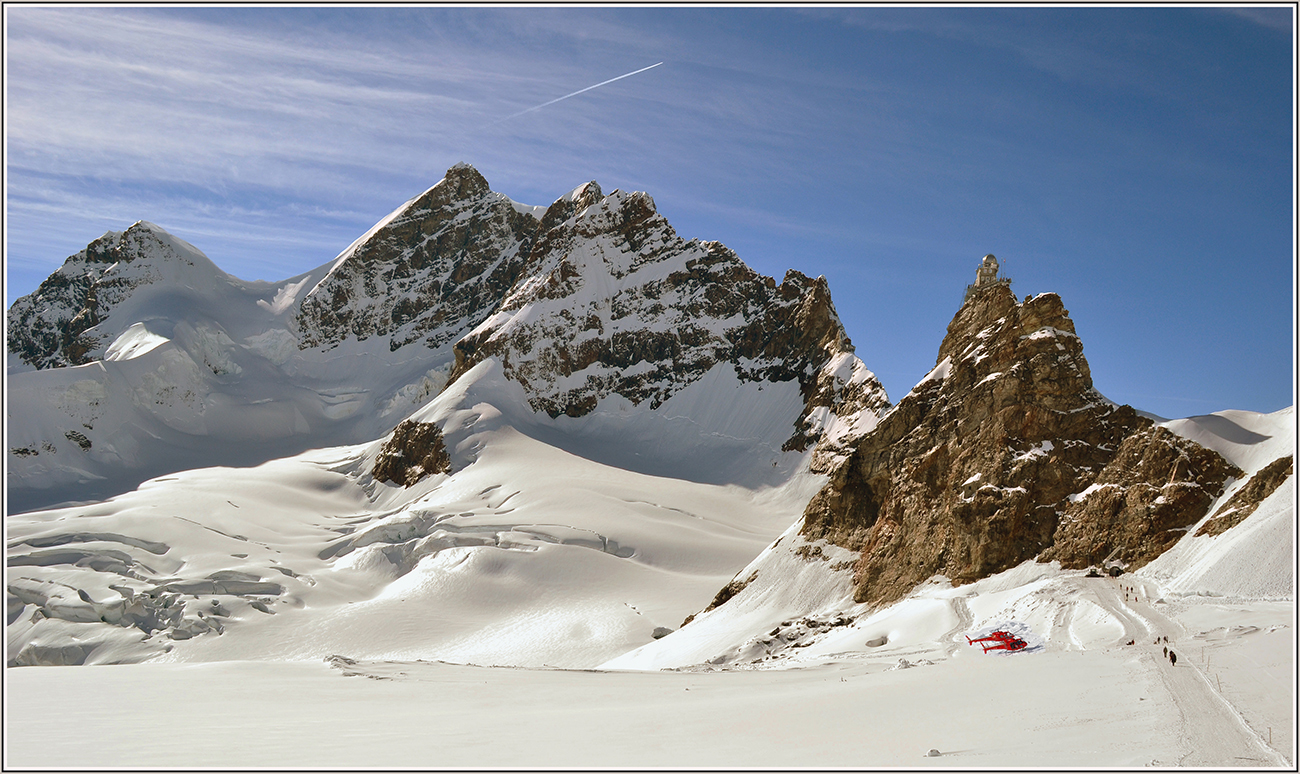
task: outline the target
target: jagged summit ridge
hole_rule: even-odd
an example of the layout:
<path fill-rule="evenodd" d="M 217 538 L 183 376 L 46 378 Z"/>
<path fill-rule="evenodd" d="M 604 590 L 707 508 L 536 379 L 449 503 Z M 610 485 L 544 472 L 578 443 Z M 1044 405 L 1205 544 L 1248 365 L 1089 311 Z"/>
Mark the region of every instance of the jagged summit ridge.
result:
<path fill-rule="evenodd" d="M 487 356 L 500 359 L 507 375 L 526 388 L 533 409 L 552 415 L 583 416 L 605 397 L 616 394 L 653 409 L 720 363 L 731 363 L 741 380 L 798 381 L 807 405 L 790 448 L 805 448 L 821 427 L 806 420 L 814 404 L 834 407 L 841 390 L 818 387 L 818 371 L 838 354 L 852 352 L 824 282 L 791 270 L 781 285 L 754 272 L 720 243 L 681 240 L 645 192 L 605 192 L 592 180 L 559 197 L 541 216 L 491 191 L 485 179 L 469 165 L 456 165 L 442 182 L 400 208 L 344 253 L 303 300 L 293 324 L 301 348 L 331 348 L 346 340 L 386 336 L 392 351 L 421 339 L 431 349 L 456 340 L 452 382 Z M 866 368 L 856 368 L 850 378 L 856 409 L 887 406 L 883 389 Z"/>
<path fill-rule="evenodd" d="M 792 269 L 779 285 L 749 268 L 721 243 L 681 239 L 656 209 L 652 198 L 643 193 L 615 191 L 605 196 L 593 181 L 555 202 L 544 216 L 521 278 L 495 313 L 457 343 L 453 378 L 487 357 L 500 358 L 508 375 L 528 388 L 534 409 L 553 415 L 583 416 L 605 397 L 616 394 L 636 404 L 647 402 L 652 409 L 719 364 L 729 364 L 742 380 L 787 382 L 797 379 L 810 412 L 816 394 L 824 404 L 835 402 L 831 394 L 817 388 L 819 373 L 835 356 L 853 351 L 832 304 L 825 278 L 812 279 Z M 864 369 L 854 375 L 876 410 L 888 402 L 878 382 Z M 803 449 L 808 443 L 798 433 L 793 445 Z"/>
<path fill-rule="evenodd" d="M 595 180 L 579 185 L 545 209 L 519 204 L 498 192 L 471 166 L 459 163 L 435 185 L 400 206 L 327 264 L 280 282 L 246 282 L 222 273 L 194 248 L 145 223 L 95 242 L 10 311 L 10 371 L 38 370 L 16 393 L 43 406 L 10 424 L 11 483 L 43 499 L 79 490 L 100 498 L 177 469 L 176 464 L 255 464 L 310 448 L 367 442 L 382 436 L 486 358 L 523 389 L 527 411 L 552 418 L 586 416 L 607 398 L 618 416 L 639 416 L 694 387 L 671 411 L 732 444 L 762 449 L 765 460 L 805 449 L 844 416 L 873 417 L 889 403 L 875 376 L 854 356 L 824 281 L 791 270 L 780 284 L 753 271 L 721 243 L 680 239 L 645 192 L 604 192 Z M 745 430 L 731 407 L 747 385 L 777 384 Z M 61 366 L 102 361 L 103 368 L 62 375 Z M 644 443 L 666 445 L 646 421 L 637 432 Z M 82 393 L 97 395 L 93 420 L 79 407 Z M 768 467 L 783 476 L 797 455 Z"/>

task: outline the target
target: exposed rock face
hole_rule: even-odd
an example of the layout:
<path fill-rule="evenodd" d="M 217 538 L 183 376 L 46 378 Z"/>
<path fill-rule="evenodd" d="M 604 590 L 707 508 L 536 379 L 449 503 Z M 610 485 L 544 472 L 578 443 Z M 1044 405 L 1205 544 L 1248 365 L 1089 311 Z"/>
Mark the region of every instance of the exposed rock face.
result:
<path fill-rule="evenodd" d="M 717 593 L 711 603 L 707 606 L 703 612 L 708 612 L 725 603 L 737 594 L 744 590 L 747 586 L 755 580 L 757 576 L 757 571 L 749 575 L 746 579 L 742 580 L 738 578 L 732 580 Z"/>
<path fill-rule="evenodd" d="M 450 457 L 446 449 L 442 435 L 436 424 L 419 422 L 409 419 L 399 424 L 381 448 L 372 470 L 373 477 L 378 481 L 397 483 L 409 488 L 428 475 L 450 471 Z"/>
<path fill-rule="evenodd" d="M 1241 476 L 1243 472 L 1212 451 L 1158 427 L 1144 424 L 1124 440 L 1112 459 L 1091 484 L 1064 509 L 1051 548 L 1040 557 L 1045 560 L 1059 559 L 1063 567 L 1079 569 L 1114 558 L 1134 569 L 1152 561 L 1181 538 L 1186 528 L 1204 516 L 1212 501 L 1222 493 L 1229 479 Z"/>
<path fill-rule="evenodd" d="M 33 294 L 17 299 L 8 312 L 8 351 L 24 362 L 39 369 L 81 365 L 103 356 L 103 347 L 111 341 L 110 335 L 96 329 L 115 308 L 138 288 L 169 279 L 168 267 L 195 267 L 197 251 L 143 220 L 122 232 L 109 232 L 66 260 L 62 267 L 47 278 Z"/>
<path fill-rule="evenodd" d="M 458 342 L 452 380 L 486 357 L 498 357 L 507 375 L 524 386 L 534 409 L 552 415 L 583 416 L 602 398 L 614 394 L 655 407 L 717 365 L 729 362 L 742 380 L 798 381 L 807 404 L 804 419 L 815 406 L 888 406 L 883 389 L 866 368 L 838 381 L 823 369 L 836 356 L 853 351 L 830 299 L 827 283 L 790 270 L 780 285 L 750 269 L 731 251 L 719 243 L 681 240 L 646 194 L 614 192 L 606 197 L 593 181 L 554 203 L 544 216 L 520 281 L 504 300 L 498 312 Z M 799 426 L 790 444 L 804 449 L 816 428 Z"/>
<path fill-rule="evenodd" d="M 388 337 L 390 351 L 421 340 L 429 349 L 447 344 L 489 316 L 517 279 L 539 221 L 531 212 L 490 189 L 486 180 L 470 166 L 457 164 L 440 183 L 413 200 L 343 253 L 327 276 L 304 299 L 295 319 L 300 348 L 332 347 L 350 336 L 362 341 L 372 337 Z"/>
<path fill-rule="evenodd" d="M 1260 470 L 1219 509 L 1210 520 L 1203 524 L 1196 532 L 1197 536 L 1211 536 L 1221 534 L 1240 523 L 1257 509 L 1260 503 L 1268 497 L 1292 475 L 1294 468 L 1294 455 L 1288 455 L 1274 461 Z"/>
<path fill-rule="evenodd" d="M 1140 566 L 1170 546 L 1240 471 L 1211 451 L 1157 427 L 1128 407 L 1111 404 L 1093 388 L 1081 343 L 1058 295 L 1045 293 L 1020 305 L 1005 285 L 976 288 L 948 327 L 935 370 L 898 403 L 831 473 L 831 481 L 807 506 L 802 534 L 862 552 L 855 569 L 856 600 L 882 605 L 901 599 L 913 586 L 939 573 L 960 584 L 994 574 L 1032 558 L 1060 560 L 1065 567 L 1082 567 L 1110 558 Z"/>

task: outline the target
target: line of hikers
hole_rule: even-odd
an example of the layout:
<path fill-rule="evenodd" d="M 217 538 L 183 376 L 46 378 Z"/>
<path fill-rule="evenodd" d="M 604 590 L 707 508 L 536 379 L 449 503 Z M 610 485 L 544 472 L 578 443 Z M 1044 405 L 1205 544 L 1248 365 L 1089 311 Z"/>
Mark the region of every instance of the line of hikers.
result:
<path fill-rule="evenodd" d="M 1177 657 L 1175 653 L 1167 645 L 1161 648 L 1164 656 L 1169 659 L 1172 665 L 1176 665 Z M 1161 636 L 1156 639 L 1154 644 L 1158 644 L 1162 642 L 1168 642 L 1167 636 Z M 1135 645 L 1135 640 L 1130 640 L 1126 645 Z"/>

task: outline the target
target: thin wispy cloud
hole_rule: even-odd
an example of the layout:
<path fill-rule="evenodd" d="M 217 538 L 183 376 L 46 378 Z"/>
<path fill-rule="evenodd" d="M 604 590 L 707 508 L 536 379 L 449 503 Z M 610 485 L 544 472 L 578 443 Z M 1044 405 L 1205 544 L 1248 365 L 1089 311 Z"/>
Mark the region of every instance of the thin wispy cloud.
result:
<path fill-rule="evenodd" d="M 302 194 L 323 185 L 340 186 L 345 180 L 320 179 L 322 167 L 401 169 L 414 174 L 440 174 L 447 157 L 462 157 L 491 138 L 474 129 L 556 82 L 576 76 L 572 65 L 547 71 L 500 51 L 482 51 L 472 44 L 393 52 L 366 40 L 338 36 L 308 42 L 284 35 L 233 30 L 170 16 L 136 12 L 39 9 L 41 13 L 14 13 L 10 42 L 10 146 L 17 159 L 41 158 L 45 171 L 113 179 L 160 179 L 191 183 L 239 174 L 239 184 L 252 184 L 254 169 L 258 183 Z M 412 156 L 429 159 L 427 168 L 409 166 Z M 544 135 L 548 127 L 522 127 Z"/>
<path fill-rule="evenodd" d="M 407 87 L 373 80 L 376 69 L 365 65 L 374 55 L 336 50 L 334 64 L 325 64 L 317 52 L 290 46 L 274 51 L 266 41 L 209 42 L 213 31 L 194 29 L 190 23 L 165 32 L 147 24 L 141 29 L 110 17 L 87 26 L 83 19 L 80 37 L 68 26 L 51 42 L 19 36 L 11 45 L 10 138 L 21 146 L 28 141 L 88 153 L 102 150 L 201 167 L 206 161 L 236 153 L 246 158 L 290 150 L 300 155 L 365 154 L 370 145 L 342 141 L 373 126 L 442 116 L 441 124 L 452 128 L 474 109 L 472 99 L 439 93 L 431 71 L 412 76 Z M 84 26 L 106 27 L 122 44 L 115 52 L 95 51 L 97 36 Z M 463 90 L 465 78 L 458 72 L 453 77 Z M 164 46 L 152 42 L 160 37 L 170 40 Z"/>
<path fill-rule="evenodd" d="M 368 217 L 376 218 L 437 177 L 451 162 L 463 160 L 508 171 L 515 180 L 585 180 L 608 165 L 592 155 L 592 148 L 606 148 L 611 162 L 620 156 L 619 145 L 634 141 L 622 122 L 608 120 L 613 109 L 672 143 L 672 136 L 706 136 L 719 121 L 734 129 L 761 126 L 769 133 L 783 131 L 770 113 L 784 106 L 742 91 L 710 100 L 684 90 L 665 91 L 663 78 L 647 83 L 628 104 L 628 89 L 611 93 L 610 85 L 659 66 L 641 67 L 521 111 L 508 109 L 593 70 L 581 61 L 561 62 L 547 68 L 511 55 L 514 34 L 543 35 L 550 46 L 582 45 L 625 49 L 636 34 L 615 23 L 516 25 L 493 31 L 499 47 L 456 43 L 450 29 L 435 37 L 437 46 L 408 48 L 333 32 L 301 36 L 270 28 L 225 26 L 170 14 L 110 9 L 37 9 L 12 16 L 9 135 L 13 174 L 65 175 L 70 180 L 46 202 L 49 213 L 66 201 L 68 218 L 107 220 L 111 212 L 76 205 L 64 193 L 93 178 L 108 190 L 125 183 L 153 181 L 190 188 L 195 199 L 155 201 L 144 214 L 173 228 L 203 206 L 202 191 L 221 201 L 255 190 L 313 202 L 320 209 L 342 209 L 339 192 L 378 198 Z M 538 159 L 512 150 L 519 142 L 550 149 Z M 604 86 L 597 101 L 570 100 Z M 691 140 L 674 152 L 694 156 Z M 562 191 L 551 190 L 542 195 L 541 204 Z M 575 130 L 588 142 L 573 146 Z M 739 162 L 746 142 L 735 142 Z M 534 20 L 560 19 L 543 13 Z"/>

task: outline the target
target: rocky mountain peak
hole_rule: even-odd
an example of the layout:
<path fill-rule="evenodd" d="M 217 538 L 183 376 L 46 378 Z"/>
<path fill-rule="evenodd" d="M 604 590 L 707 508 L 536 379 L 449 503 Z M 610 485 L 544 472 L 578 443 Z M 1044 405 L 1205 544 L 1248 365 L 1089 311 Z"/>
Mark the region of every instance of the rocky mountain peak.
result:
<path fill-rule="evenodd" d="M 526 387 L 533 409 L 552 415 L 583 416 L 611 394 L 655 408 L 715 367 L 727 363 L 741 380 L 786 382 L 797 379 L 808 406 L 793 432 L 791 448 L 805 448 L 818 429 L 805 423 L 818 395 L 829 404 L 834 388 L 818 389 L 818 373 L 837 355 L 850 349 L 824 278 L 811 279 L 792 270 L 780 284 L 755 272 L 721 243 L 683 240 L 657 211 L 650 195 L 615 190 L 604 196 L 593 182 L 554 203 L 543 218 L 520 279 L 501 304 L 500 311 L 457 342 L 453 380 L 487 357 L 497 357 L 509 377 Z M 879 384 L 864 368 L 856 380 L 868 386 L 876 408 L 888 403 Z"/>
<path fill-rule="evenodd" d="M 948 325 L 946 337 L 940 347 L 936 362 L 953 355 L 959 347 L 964 347 L 983 334 L 985 339 L 995 326 L 1005 325 L 1008 319 L 1026 333 L 1052 327 L 1075 335 L 1074 326 L 1059 296 L 1050 292 L 1027 298 L 1022 304 L 1016 300 L 1008 285 L 998 284 L 975 289 Z"/>
<path fill-rule="evenodd" d="M 97 263 L 110 264 L 120 262 L 131 262 L 141 259 L 179 260 L 191 265 L 193 262 L 178 255 L 173 243 L 175 238 L 159 226 L 146 221 L 138 221 L 122 232 L 110 231 L 90 243 L 82 255 L 69 257 L 69 263 L 81 256 L 84 263 Z"/>
<path fill-rule="evenodd" d="M 123 232 L 110 231 L 88 244 L 86 248 L 69 258 L 32 293 L 16 300 L 8 312 L 9 332 L 7 351 L 21 363 L 39 369 L 81 365 L 99 357 L 120 330 L 101 327 L 122 303 L 143 287 L 173 281 L 202 287 L 206 280 L 225 276 L 200 251 L 151 222 L 138 221 Z"/>
<path fill-rule="evenodd" d="M 387 217 L 373 230 L 338 257 L 329 273 L 306 295 L 293 321 L 302 348 L 331 348 L 349 339 L 386 338 L 391 351 L 419 341 L 432 350 L 449 344 L 492 312 L 518 277 L 538 225 L 537 217 L 492 190 L 475 168 L 460 163 L 448 170 L 443 180 Z"/>
<path fill-rule="evenodd" d="M 473 200 L 490 192 L 490 187 L 486 179 L 471 165 L 461 162 L 448 169 L 442 181 L 431 189 L 428 193 L 438 192 L 443 202 Z"/>
<path fill-rule="evenodd" d="M 580 212 L 588 207 L 601 201 L 605 197 L 597 181 L 592 180 L 577 187 L 564 196 L 557 200 L 556 204 L 568 203 L 572 206 L 569 211 L 570 215 L 565 215 L 565 219 L 575 213 Z"/>
<path fill-rule="evenodd" d="M 1047 292 L 1018 303 L 1006 285 L 994 285 L 976 291 L 955 316 L 940 347 L 936 369 L 947 373 L 942 382 L 950 391 L 988 393 L 985 399 L 976 401 L 991 413 L 1000 412 L 1008 402 L 1031 396 L 1033 404 L 1052 411 L 1073 411 L 1108 401 L 1095 391 L 1081 341 L 1059 295 Z M 977 389 L 987 383 L 989 390 Z"/>
<path fill-rule="evenodd" d="M 955 583 L 971 582 L 1033 558 L 1060 560 L 1068 568 L 1114 560 L 1140 567 L 1170 546 L 1240 471 L 1214 452 L 1159 428 L 1127 406 L 1115 406 L 1094 389 L 1081 342 L 1059 296 L 1049 293 L 1018 303 L 1005 283 L 976 289 L 955 316 L 942 343 L 936 368 L 856 443 L 806 509 L 802 534 L 861 552 L 855 568 L 856 598 L 861 602 L 889 604 L 932 575 L 944 575 Z"/>
<path fill-rule="evenodd" d="M 783 296 L 792 300 L 797 297 L 798 303 L 794 317 L 794 325 L 815 341 L 817 347 L 829 351 L 853 351 L 852 345 L 844 330 L 832 303 L 829 286 L 824 277 L 810 278 L 795 270 L 788 270 L 779 287 Z"/>

